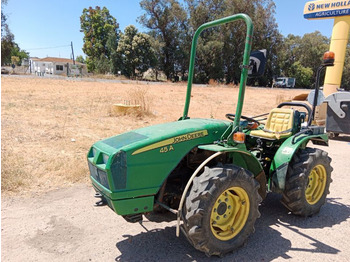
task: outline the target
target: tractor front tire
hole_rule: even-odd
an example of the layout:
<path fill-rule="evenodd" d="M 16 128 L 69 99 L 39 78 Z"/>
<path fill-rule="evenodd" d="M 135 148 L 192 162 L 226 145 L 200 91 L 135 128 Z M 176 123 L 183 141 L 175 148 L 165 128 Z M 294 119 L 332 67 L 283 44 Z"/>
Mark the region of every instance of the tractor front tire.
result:
<path fill-rule="evenodd" d="M 258 193 L 259 185 L 250 172 L 234 165 L 227 165 L 220 167 L 210 168 L 206 167 L 203 173 L 194 179 L 192 188 L 187 196 L 183 213 L 184 229 L 188 240 L 195 248 L 203 252 L 208 256 L 214 255 L 221 256 L 233 251 L 245 244 L 248 238 L 254 231 L 254 225 L 256 220 L 260 215 L 258 207 L 262 199 Z"/>
<path fill-rule="evenodd" d="M 329 192 L 329 188 L 331 181 L 331 173 L 333 169 L 330 164 L 331 163 L 331 159 L 325 151 L 313 148 L 305 148 L 307 149 L 300 150 L 294 155 L 288 169 L 285 189 L 283 195 L 282 202 L 293 214 L 307 217 L 318 213 L 325 202 L 326 197 Z"/>

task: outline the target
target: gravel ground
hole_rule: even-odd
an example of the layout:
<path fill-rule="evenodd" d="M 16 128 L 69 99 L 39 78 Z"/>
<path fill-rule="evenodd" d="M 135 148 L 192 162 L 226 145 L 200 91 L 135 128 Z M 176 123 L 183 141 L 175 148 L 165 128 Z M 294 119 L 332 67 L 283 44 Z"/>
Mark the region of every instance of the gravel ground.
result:
<path fill-rule="evenodd" d="M 334 170 L 332 174 L 333 181 L 327 200 L 320 213 L 310 218 L 301 218 L 290 214 L 279 202 L 280 196 L 270 193 L 260 208 L 261 218 L 256 221 L 256 231 L 250 238 L 247 245 L 234 253 L 222 258 L 213 257 L 209 258 L 192 248 L 183 235 L 177 239 L 175 235 L 175 222 L 154 223 L 144 220 L 143 227 L 139 224 L 129 224 L 121 217 L 116 215 L 107 207 L 94 207 L 93 189 L 89 185 L 77 184 L 72 187 L 28 196 L 2 196 L 1 218 L 2 224 L 1 261 L 210 261 L 281 261 L 287 259 L 293 261 L 349 261 L 350 255 L 350 243 L 348 237 L 350 233 L 350 166 L 348 158 L 350 154 L 350 136 L 342 136 L 330 142 L 330 147 L 323 147 L 333 159 L 332 164 Z"/>

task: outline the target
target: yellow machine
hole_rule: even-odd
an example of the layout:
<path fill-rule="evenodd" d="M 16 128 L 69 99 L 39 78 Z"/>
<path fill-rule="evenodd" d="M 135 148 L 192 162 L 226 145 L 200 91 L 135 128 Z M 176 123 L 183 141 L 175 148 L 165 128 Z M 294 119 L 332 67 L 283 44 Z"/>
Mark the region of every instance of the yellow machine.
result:
<path fill-rule="evenodd" d="M 333 28 L 330 46 L 329 50 L 335 53 L 335 62 L 333 67 L 327 67 L 324 84 L 324 95 L 327 97 L 337 92 L 337 89 L 340 87 L 343 71 L 346 49 L 349 37 L 350 23 L 350 0 L 319 0 L 317 1 L 311 1 L 306 3 L 304 9 L 304 18 L 309 19 L 334 19 L 334 23 Z M 322 125 L 325 123 L 327 109 L 327 105 L 323 104 L 316 112 L 316 122 Z"/>
<path fill-rule="evenodd" d="M 305 3 L 304 12 L 304 18 L 309 19 L 325 19 L 334 18 L 334 23 L 331 40 L 330 48 L 329 50 L 335 52 L 335 66 L 327 68 L 325 78 L 324 89 L 325 97 L 337 91 L 340 86 L 342 76 L 345 57 L 345 54 L 349 36 L 350 22 L 350 0 L 320 0 L 318 1 L 313 1 Z"/>

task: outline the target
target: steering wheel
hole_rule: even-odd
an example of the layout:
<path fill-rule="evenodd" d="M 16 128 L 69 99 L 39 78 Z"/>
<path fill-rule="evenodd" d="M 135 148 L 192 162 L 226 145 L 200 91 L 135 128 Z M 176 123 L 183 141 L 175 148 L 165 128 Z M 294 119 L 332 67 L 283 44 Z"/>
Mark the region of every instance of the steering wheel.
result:
<path fill-rule="evenodd" d="M 241 118 L 248 121 L 248 122 L 252 122 L 258 124 L 256 125 L 260 125 L 259 121 L 254 119 L 255 118 L 248 117 L 241 115 L 241 117 L 239 118 Z M 235 116 L 237 115 L 233 114 L 227 114 L 225 115 L 229 120 L 233 121 L 235 120 Z"/>

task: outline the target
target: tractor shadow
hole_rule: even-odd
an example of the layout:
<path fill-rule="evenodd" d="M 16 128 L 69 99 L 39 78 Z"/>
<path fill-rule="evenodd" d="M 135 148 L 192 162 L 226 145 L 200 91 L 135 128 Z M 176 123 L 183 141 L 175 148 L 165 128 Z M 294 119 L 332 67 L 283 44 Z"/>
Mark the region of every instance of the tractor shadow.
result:
<path fill-rule="evenodd" d="M 321 209 L 320 213 L 310 218 L 304 218 L 292 215 L 284 208 L 280 202 L 280 195 L 274 194 L 269 194 L 260 207 L 261 218 L 256 221 L 255 228 L 255 233 L 249 238 L 246 246 L 239 249 L 233 253 L 227 255 L 223 258 L 215 257 L 207 258 L 205 254 L 194 249 L 188 242 L 182 233 L 178 239 L 175 235 L 175 228 L 174 223 L 165 227 L 160 225 L 159 228 L 135 235 L 124 235 L 125 239 L 116 243 L 116 248 L 121 252 L 120 256 L 116 257 L 115 261 L 180 261 L 184 262 L 189 261 L 270 261 L 278 258 L 282 258 L 286 259 L 291 258 L 287 253 L 292 250 L 312 253 L 336 254 L 341 251 L 316 239 L 303 233 L 298 229 L 313 228 L 322 228 L 331 227 L 347 220 L 350 216 L 350 207 L 340 203 L 336 198 L 328 198 L 326 203 Z M 290 240 L 283 237 L 280 232 L 273 227 L 293 232 L 310 244 L 307 248 L 293 248 Z M 145 230 L 150 223 L 155 223 L 145 220 L 144 225 Z"/>

